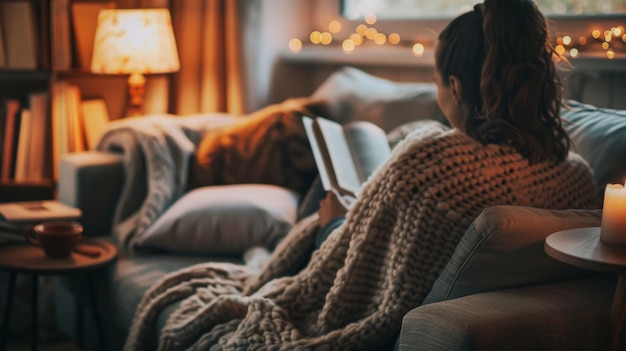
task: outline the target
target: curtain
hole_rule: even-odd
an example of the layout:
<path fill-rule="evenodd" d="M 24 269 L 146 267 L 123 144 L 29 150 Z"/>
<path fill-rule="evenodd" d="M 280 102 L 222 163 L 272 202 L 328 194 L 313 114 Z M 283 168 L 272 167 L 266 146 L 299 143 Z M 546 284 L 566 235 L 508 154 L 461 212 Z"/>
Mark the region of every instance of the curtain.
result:
<path fill-rule="evenodd" d="M 243 6 L 241 0 L 186 0 L 171 2 L 173 24 L 176 37 L 181 65 L 180 71 L 172 77 L 172 85 L 170 89 L 170 108 L 173 113 L 180 115 L 199 113 L 222 112 L 238 115 L 243 113 L 245 97 L 243 49 L 241 31 Z"/>

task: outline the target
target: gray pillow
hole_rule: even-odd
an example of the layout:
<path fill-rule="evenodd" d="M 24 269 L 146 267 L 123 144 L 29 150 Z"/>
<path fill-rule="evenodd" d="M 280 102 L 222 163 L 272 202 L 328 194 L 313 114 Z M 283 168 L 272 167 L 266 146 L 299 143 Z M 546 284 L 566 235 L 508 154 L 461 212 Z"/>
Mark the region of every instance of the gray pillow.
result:
<path fill-rule="evenodd" d="M 564 264 L 548 256 L 544 250 L 544 239 L 552 233 L 568 229 L 586 227 L 597 227 L 601 225 L 601 210 L 551 210 L 519 206 L 509 206 L 503 205 L 486 208 L 473 222 L 460 241 L 447 265 L 440 274 L 426 298 L 424 304 L 456 298 L 477 293 L 563 280 L 591 274 L 587 271 Z"/>
<path fill-rule="evenodd" d="M 294 191 L 273 185 L 257 184 L 239 184 L 235 185 L 210 186 L 194 189 L 179 199 L 158 218 L 136 241 L 136 249 L 158 249 L 175 252 L 202 254 L 241 254 L 249 248 L 256 246 L 264 246 L 272 249 L 286 234 L 295 222 L 299 197 Z"/>
<path fill-rule="evenodd" d="M 561 116 L 565 120 L 564 125 L 573 143 L 572 151 L 577 152 L 587 161 L 594 172 L 594 176 L 597 183 L 599 195 L 603 195 L 605 185 L 609 183 L 618 183 L 623 184 L 626 179 L 626 111 L 600 108 L 568 99 L 567 103 L 572 109 L 562 109 Z"/>
<path fill-rule="evenodd" d="M 379 126 L 387 132 L 400 125 L 417 120 L 432 119 L 445 123 L 445 118 L 438 107 L 437 98 L 437 86 L 433 83 L 396 82 L 371 75 L 354 67 L 344 67 L 335 72 L 322 83 L 312 95 L 313 100 L 323 102 L 328 106 L 327 117 L 342 123 L 358 120 L 369 121 Z"/>

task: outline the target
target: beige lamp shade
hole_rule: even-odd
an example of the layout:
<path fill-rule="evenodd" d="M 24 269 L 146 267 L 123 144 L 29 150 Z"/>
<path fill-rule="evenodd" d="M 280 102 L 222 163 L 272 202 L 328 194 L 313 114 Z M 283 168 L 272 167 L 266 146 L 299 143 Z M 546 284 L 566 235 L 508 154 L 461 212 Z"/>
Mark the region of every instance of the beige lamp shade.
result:
<path fill-rule="evenodd" d="M 169 10 L 165 9 L 106 9 L 99 12 L 91 65 L 91 71 L 97 73 L 122 74 L 143 74 L 166 73 L 178 71 L 180 66 Z"/>

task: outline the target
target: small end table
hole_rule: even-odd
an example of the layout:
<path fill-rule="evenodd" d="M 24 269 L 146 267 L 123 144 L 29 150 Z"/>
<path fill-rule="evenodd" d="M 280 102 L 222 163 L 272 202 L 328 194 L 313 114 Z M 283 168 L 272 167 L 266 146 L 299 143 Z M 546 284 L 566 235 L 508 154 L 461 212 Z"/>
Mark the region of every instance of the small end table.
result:
<path fill-rule="evenodd" d="M 88 245 L 101 253 L 98 257 L 91 257 L 76 253 L 72 253 L 70 257 L 62 259 L 51 259 L 46 256 L 41 248 L 19 242 L 0 245 L 0 271 L 9 273 L 10 277 L 6 295 L 6 306 L 7 310 L 4 316 L 2 330 L 0 334 L 0 350 L 4 350 L 8 332 L 8 325 L 10 318 L 13 295 L 17 274 L 27 274 L 32 276 L 32 304 L 31 308 L 32 328 L 32 351 L 37 349 L 38 275 L 57 275 L 80 272 L 87 272 L 87 280 L 89 297 L 92 313 L 101 347 L 105 341 L 102 331 L 100 316 L 95 297 L 95 289 L 92 272 L 113 262 L 117 256 L 116 246 L 100 239 L 83 237 L 79 245 Z"/>
<path fill-rule="evenodd" d="M 546 238 L 545 245 L 545 252 L 550 256 L 564 263 L 586 269 L 603 272 L 614 273 L 618 275 L 618 281 L 612 305 L 610 318 L 611 326 L 611 337 L 610 350 L 616 350 L 626 311 L 626 246 L 607 245 L 599 241 L 601 227 L 590 227 L 566 230 L 553 233 Z"/>

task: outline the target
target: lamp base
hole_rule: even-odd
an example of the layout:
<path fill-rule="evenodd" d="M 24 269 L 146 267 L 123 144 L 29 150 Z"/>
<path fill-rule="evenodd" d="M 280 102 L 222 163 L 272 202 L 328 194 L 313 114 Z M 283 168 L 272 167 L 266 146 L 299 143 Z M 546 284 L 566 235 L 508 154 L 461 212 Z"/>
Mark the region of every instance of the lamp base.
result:
<path fill-rule="evenodd" d="M 127 116 L 138 116 L 143 115 L 143 106 L 145 90 L 145 77 L 140 73 L 132 73 L 128 78 L 129 105 L 127 111 Z"/>

